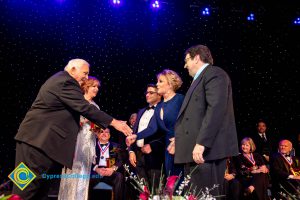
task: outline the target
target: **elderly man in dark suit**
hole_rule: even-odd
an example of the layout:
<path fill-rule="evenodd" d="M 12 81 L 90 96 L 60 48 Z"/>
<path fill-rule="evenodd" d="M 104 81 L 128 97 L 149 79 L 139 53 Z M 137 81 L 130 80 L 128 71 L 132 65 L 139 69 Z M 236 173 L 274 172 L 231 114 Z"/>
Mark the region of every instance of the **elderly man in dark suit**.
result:
<path fill-rule="evenodd" d="M 292 143 L 288 140 L 281 140 L 279 143 L 279 152 L 272 155 L 270 164 L 271 170 L 270 169 L 272 180 L 272 194 L 277 200 L 282 198 L 281 194 L 287 192 L 292 195 L 295 195 L 296 199 L 300 199 L 300 162 L 298 157 L 291 155 L 292 147 Z"/>
<path fill-rule="evenodd" d="M 213 60 L 209 48 L 203 45 L 196 45 L 185 51 L 185 64 L 184 68 L 187 68 L 189 75 L 193 77 L 193 81 L 189 89 L 186 94 L 185 98 L 180 110 L 175 128 L 175 163 L 185 163 L 185 175 L 189 174 L 198 164 L 197 169 L 192 173 L 191 183 L 198 188 L 211 187 L 215 184 L 222 186 L 226 165 L 226 158 L 230 156 L 234 156 L 238 154 L 238 145 L 233 106 L 231 82 L 229 77 L 225 71 L 218 67 L 212 66 Z M 219 193 L 216 189 L 213 194 L 220 194 L 223 188 L 219 188 Z"/>
<path fill-rule="evenodd" d="M 47 195 L 50 182 L 42 178 L 41 174 L 60 174 L 62 165 L 72 169 L 73 156 L 75 149 L 77 135 L 80 127 L 79 120 L 81 115 L 98 125 L 102 127 L 106 127 L 110 125 L 127 135 L 131 134 L 131 129 L 127 126 L 125 121 L 119 121 L 104 112 L 99 110 L 84 99 L 80 85 L 82 81 L 88 77 L 89 71 L 89 65 L 85 60 L 79 59 L 74 59 L 69 61 L 64 71 L 58 72 L 47 80 L 42 86 L 36 98 L 21 124 L 15 138 L 17 142 L 16 149 L 16 159 L 15 163 L 17 167 L 21 161 L 37 176 L 24 190 L 20 190 L 15 184 L 12 192 L 21 196 L 24 200 L 29 199 L 47 199 Z"/>

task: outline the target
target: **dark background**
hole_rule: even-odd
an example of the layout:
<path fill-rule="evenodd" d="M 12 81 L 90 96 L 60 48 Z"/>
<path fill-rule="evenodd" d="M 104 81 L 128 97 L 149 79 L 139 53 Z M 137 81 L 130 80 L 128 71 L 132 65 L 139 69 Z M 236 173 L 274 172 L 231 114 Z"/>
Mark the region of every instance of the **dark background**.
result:
<path fill-rule="evenodd" d="M 0 5 L 0 42 L 1 102 L 0 171 L 1 179 L 5 179 L 14 167 L 15 142 L 13 138 L 20 123 L 33 102 L 40 87 L 46 79 L 64 67 L 71 58 L 83 58 L 91 64 L 91 74 L 103 81 L 99 94 L 95 100 L 104 111 L 119 119 L 128 120 L 130 114 L 145 106 L 144 90 L 147 84 L 151 82 L 156 83 L 156 74 L 166 68 L 177 71 L 185 82 L 179 92 L 185 94 L 191 82 L 191 78 L 183 67 L 183 53 L 189 47 L 196 44 L 206 44 L 211 50 L 216 64 L 228 72 L 232 80 L 236 120 L 239 139 L 254 132 L 257 120 L 262 118 L 266 120 L 271 134 L 278 138 L 283 137 L 292 138 L 299 132 L 299 116 L 300 98 L 299 93 L 300 41 L 300 26 L 296 26 L 292 23 L 300 14 L 299 0 L 274 1 L 242 0 L 197 1 L 183 0 L 165 0 L 158 11 L 150 10 L 149 1 L 141 0 L 128 0 L 119 7 L 115 7 L 107 0 L 2 0 Z M 200 16 L 201 10 L 205 7 L 209 7 L 211 11 L 210 16 Z M 251 11 L 255 14 L 255 21 L 245 20 Z"/>

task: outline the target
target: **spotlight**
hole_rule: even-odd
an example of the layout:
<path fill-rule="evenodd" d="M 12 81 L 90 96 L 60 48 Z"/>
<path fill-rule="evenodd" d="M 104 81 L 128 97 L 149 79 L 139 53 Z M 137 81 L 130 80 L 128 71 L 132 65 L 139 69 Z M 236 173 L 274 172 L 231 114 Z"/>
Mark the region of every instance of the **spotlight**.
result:
<path fill-rule="evenodd" d="M 295 19 L 294 22 L 295 25 L 300 25 L 300 17 L 299 17 Z"/>
<path fill-rule="evenodd" d="M 254 21 L 255 17 L 253 13 L 250 13 L 250 14 L 247 18 L 248 21 Z"/>
<path fill-rule="evenodd" d="M 113 4 L 115 5 L 119 5 L 121 3 L 120 0 L 113 0 Z"/>
<path fill-rule="evenodd" d="M 207 7 L 202 10 L 202 15 L 210 15 L 210 12 L 209 7 L 208 9 Z"/>
<path fill-rule="evenodd" d="M 152 8 L 159 8 L 160 6 L 159 0 L 158 2 L 157 0 L 152 3 Z"/>

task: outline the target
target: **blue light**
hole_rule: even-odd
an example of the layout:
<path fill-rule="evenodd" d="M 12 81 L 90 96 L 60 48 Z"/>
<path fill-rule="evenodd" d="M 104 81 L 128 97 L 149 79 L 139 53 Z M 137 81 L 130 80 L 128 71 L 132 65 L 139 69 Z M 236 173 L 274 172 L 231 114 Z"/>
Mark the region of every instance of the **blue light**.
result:
<path fill-rule="evenodd" d="M 159 0 L 158 2 L 157 0 L 153 2 L 152 5 L 153 8 L 159 8 L 160 6 Z"/>
<path fill-rule="evenodd" d="M 300 17 L 297 17 L 295 21 L 294 19 L 294 24 L 296 25 L 300 25 Z"/>
<path fill-rule="evenodd" d="M 204 8 L 202 11 L 202 15 L 210 15 L 210 13 L 209 8 Z"/>
<path fill-rule="evenodd" d="M 251 12 L 247 18 L 248 21 L 254 21 L 255 19 L 255 15 L 252 13 Z"/>

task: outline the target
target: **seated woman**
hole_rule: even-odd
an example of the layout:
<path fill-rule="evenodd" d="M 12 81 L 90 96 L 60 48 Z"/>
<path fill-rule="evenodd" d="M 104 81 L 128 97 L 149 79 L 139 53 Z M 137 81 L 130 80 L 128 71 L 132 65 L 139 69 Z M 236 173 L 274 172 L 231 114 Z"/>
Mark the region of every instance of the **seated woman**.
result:
<path fill-rule="evenodd" d="M 268 173 L 269 171 L 264 162 L 263 157 L 259 154 L 254 152 L 256 147 L 252 139 L 246 136 L 241 142 L 241 154 L 236 157 L 236 162 L 237 177 L 241 184 L 244 191 L 241 199 L 248 199 L 263 200 L 268 199 L 267 193 L 268 179 Z"/>

